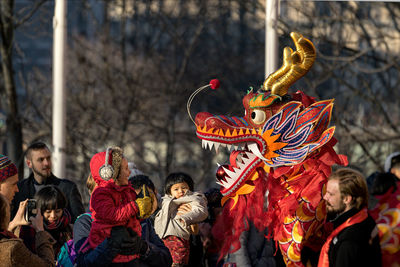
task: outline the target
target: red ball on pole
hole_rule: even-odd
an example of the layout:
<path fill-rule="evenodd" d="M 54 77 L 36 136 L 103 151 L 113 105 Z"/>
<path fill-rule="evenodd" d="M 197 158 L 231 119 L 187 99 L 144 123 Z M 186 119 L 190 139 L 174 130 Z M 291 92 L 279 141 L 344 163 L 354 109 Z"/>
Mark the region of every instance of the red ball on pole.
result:
<path fill-rule="evenodd" d="M 220 85 L 220 81 L 217 79 L 212 79 L 209 84 L 210 84 L 211 89 L 215 90 L 215 89 L 219 88 Z"/>

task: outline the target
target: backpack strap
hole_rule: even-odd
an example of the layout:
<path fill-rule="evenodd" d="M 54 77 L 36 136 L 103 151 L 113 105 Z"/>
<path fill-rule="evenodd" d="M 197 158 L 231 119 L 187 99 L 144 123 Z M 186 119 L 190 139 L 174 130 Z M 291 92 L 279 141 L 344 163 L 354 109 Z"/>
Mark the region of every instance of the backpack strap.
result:
<path fill-rule="evenodd" d="M 87 237 L 86 239 L 82 245 L 81 244 L 79 251 L 78 249 L 77 254 L 80 253 L 84 253 L 88 251 L 90 249 L 90 245 L 88 241 L 89 240 Z M 91 212 L 87 212 L 82 214 L 77 217 L 77 221 L 80 217 L 85 216 L 89 216 L 92 223 L 93 219 L 92 214 Z"/>

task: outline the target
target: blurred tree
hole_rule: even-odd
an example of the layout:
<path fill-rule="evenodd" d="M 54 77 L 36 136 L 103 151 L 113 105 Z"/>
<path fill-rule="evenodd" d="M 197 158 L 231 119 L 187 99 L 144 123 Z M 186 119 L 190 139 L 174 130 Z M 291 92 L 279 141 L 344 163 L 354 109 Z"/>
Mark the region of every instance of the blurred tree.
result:
<path fill-rule="evenodd" d="M 335 107 L 333 117 L 333 122 L 336 126 L 336 137 L 339 141 L 338 148 L 340 152 L 348 156 L 351 163 L 359 166 L 368 174 L 376 170 L 382 170 L 385 157 L 393 151 L 400 150 L 400 78 L 399 74 L 400 48 L 400 3 L 370 2 L 325 2 L 286 1 L 283 8 L 279 25 L 283 43 L 288 43 L 287 35 L 292 31 L 299 31 L 312 40 L 317 48 L 317 60 L 310 72 L 301 83 L 294 86 L 303 90 L 312 96 L 316 96 L 320 99 L 335 98 Z"/>
<path fill-rule="evenodd" d="M 17 164 L 19 172 L 19 178 L 23 179 L 24 162 L 24 158 L 22 150 L 23 137 L 22 136 L 22 125 L 16 90 L 15 75 L 13 62 L 15 45 L 14 40 L 14 33 L 17 28 L 30 20 L 33 15 L 45 1 L 45 0 L 31 2 L 20 12 L 16 14 L 14 12 L 14 0 L 4 0 L 0 2 L 0 31 L 1 35 L 0 46 L 1 64 L 2 84 L 1 88 L 2 102 L 2 107 L 5 111 L 6 115 L 6 125 L 7 129 L 6 138 L 6 151 L 11 160 Z"/>
<path fill-rule="evenodd" d="M 211 78 L 222 77 L 224 86 L 217 92 L 210 91 L 203 93 L 194 101 L 192 109 L 193 114 L 200 110 L 209 109 L 221 113 L 243 111 L 232 102 L 239 104 L 248 87 L 247 82 L 257 80 L 261 83 L 263 75 L 263 62 L 258 60 L 259 54 L 263 53 L 262 38 L 262 29 L 251 29 L 250 15 L 245 3 L 237 4 L 241 1 L 163 1 L 156 2 L 146 1 L 121 1 L 105 3 L 105 19 L 99 23 L 95 37 L 74 36 L 69 57 L 69 74 L 68 87 L 72 93 L 69 98 L 68 115 L 71 120 L 69 124 L 69 155 L 83 156 L 81 163 L 79 176 L 84 178 L 88 170 L 88 162 L 95 151 L 112 144 L 118 144 L 126 148 L 128 159 L 133 160 L 144 171 L 152 175 L 157 185 L 162 186 L 164 177 L 170 172 L 180 170 L 192 173 L 200 189 L 214 185 L 213 153 L 201 149 L 200 141 L 195 137 L 195 129 L 186 112 L 186 101 L 195 88 L 208 83 Z M 241 17 L 238 21 L 227 20 L 225 16 L 218 16 L 227 12 Z M 216 9 L 221 3 L 226 7 L 222 10 Z M 234 89 L 236 83 L 245 87 Z M 249 64 L 248 68 L 243 68 L 242 64 Z M 240 73 L 246 78 L 240 77 L 236 73 Z M 87 14 L 95 13 L 88 9 Z"/>

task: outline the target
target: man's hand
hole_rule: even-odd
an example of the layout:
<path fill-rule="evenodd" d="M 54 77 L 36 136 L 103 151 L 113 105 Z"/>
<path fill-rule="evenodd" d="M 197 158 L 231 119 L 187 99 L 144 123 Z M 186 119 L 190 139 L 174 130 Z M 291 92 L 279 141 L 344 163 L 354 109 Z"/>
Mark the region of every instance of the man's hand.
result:
<path fill-rule="evenodd" d="M 9 224 L 8 230 L 12 232 L 19 226 L 24 225 L 29 225 L 30 223 L 25 220 L 25 212 L 28 200 L 27 198 L 25 201 L 21 201 L 19 204 L 19 207 L 17 212 L 14 218 Z"/>
<path fill-rule="evenodd" d="M 147 242 L 140 237 L 141 236 L 137 235 L 138 234 L 131 229 L 129 228 L 127 229 L 130 234 L 130 236 L 132 239 L 136 250 L 138 254 L 143 255 L 147 252 L 148 248 L 148 246 Z"/>
<path fill-rule="evenodd" d="M 32 225 L 36 232 L 44 231 L 43 222 L 43 217 L 40 211 L 40 209 L 38 209 L 38 211 L 35 217 L 30 217 L 29 220 L 31 221 Z"/>
<path fill-rule="evenodd" d="M 126 227 L 122 226 L 114 226 L 111 230 L 111 234 L 109 238 L 109 244 L 112 250 L 115 250 L 118 254 L 125 255 L 132 255 L 137 254 L 136 251 L 135 245 Z"/>
<path fill-rule="evenodd" d="M 128 255 L 143 254 L 147 251 L 148 247 L 146 241 L 142 240 L 140 236 L 134 231 L 132 229 L 121 226 L 116 226 L 112 228 L 110 237 L 109 238 L 109 244 L 112 250 L 115 250 L 119 254 L 124 255 Z"/>
<path fill-rule="evenodd" d="M 183 215 L 191 211 L 192 209 L 191 210 L 191 205 L 188 203 L 184 204 L 181 204 L 178 208 L 178 209 L 177 215 Z"/>

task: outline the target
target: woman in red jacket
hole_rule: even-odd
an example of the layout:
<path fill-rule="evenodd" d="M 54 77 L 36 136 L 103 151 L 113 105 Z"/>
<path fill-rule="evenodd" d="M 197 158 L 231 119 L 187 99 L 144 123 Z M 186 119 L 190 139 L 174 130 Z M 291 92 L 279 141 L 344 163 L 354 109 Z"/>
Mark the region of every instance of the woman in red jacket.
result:
<path fill-rule="evenodd" d="M 141 236 L 141 226 L 138 218 L 143 218 L 150 215 L 152 207 L 151 199 L 141 199 L 135 202 L 136 198 L 136 194 L 132 187 L 128 184 L 128 179 L 130 172 L 127 161 L 123 156 L 122 148 L 114 147 L 94 155 L 91 160 L 90 165 L 91 173 L 93 178 L 96 182 L 97 186 L 92 194 L 90 202 L 90 209 L 92 213 L 93 221 L 89 237 L 89 243 L 91 248 L 95 248 L 107 238 L 111 236 L 111 229 L 115 226 L 121 226 L 126 227 L 132 236 Z M 113 263 L 125 263 L 130 262 L 134 259 L 139 257 L 139 254 L 131 255 L 129 250 L 127 253 L 122 252 L 115 257 Z"/>

